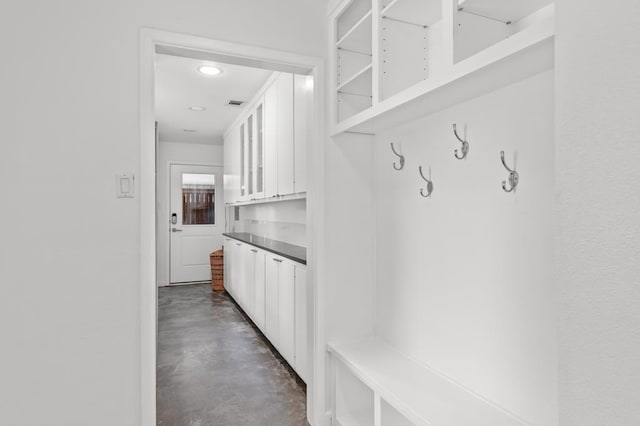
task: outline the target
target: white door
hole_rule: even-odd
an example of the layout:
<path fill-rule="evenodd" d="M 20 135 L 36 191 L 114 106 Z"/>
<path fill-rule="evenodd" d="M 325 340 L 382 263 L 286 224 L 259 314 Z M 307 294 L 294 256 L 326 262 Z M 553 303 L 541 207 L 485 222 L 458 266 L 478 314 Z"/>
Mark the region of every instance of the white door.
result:
<path fill-rule="evenodd" d="M 206 281 L 211 279 L 209 255 L 212 251 L 221 249 L 223 240 L 222 233 L 224 229 L 223 171 L 221 167 L 172 164 L 170 172 L 170 221 L 168 229 L 170 234 L 170 283 L 177 283 Z"/>

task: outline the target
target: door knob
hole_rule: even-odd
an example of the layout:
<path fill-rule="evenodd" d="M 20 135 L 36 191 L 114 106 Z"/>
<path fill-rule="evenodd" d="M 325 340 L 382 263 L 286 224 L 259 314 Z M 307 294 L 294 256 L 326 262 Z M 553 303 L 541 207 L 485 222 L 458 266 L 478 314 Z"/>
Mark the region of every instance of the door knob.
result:
<path fill-rule="evenodd" d="M 171 229 L 172 232 L 182 232 L 182 230 L 180 229 L 178 229 L 174 227 L 174 228 Z"/>

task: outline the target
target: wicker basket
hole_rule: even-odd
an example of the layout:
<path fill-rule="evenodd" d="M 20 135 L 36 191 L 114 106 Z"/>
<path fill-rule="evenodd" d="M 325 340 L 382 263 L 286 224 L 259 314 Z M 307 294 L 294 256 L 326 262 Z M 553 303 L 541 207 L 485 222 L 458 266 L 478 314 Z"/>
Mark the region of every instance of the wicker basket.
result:
<path fill-rule="evenodd" d="M 224 279 L 223 252 L 223 248 L 219 250 L 215 251 L 210 254 L 210 260 L 212 280 L 212 291 L 224 291 L 224 287 L 223 283 Z"/>

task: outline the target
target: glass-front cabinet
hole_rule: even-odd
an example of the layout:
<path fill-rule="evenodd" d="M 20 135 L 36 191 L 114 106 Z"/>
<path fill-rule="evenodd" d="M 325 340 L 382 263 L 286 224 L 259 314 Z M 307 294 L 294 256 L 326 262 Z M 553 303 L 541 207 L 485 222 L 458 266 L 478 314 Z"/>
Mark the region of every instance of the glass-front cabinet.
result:
<path fill-rule="evenodd" d="M 259 199 L 264 197 L 264 126 L 263 112 L 264 110 L 262 98 L 253 109 L 251 109 L 247 117 L 240 127 L 240 199 L 243 201 L 249 201 Z"/>

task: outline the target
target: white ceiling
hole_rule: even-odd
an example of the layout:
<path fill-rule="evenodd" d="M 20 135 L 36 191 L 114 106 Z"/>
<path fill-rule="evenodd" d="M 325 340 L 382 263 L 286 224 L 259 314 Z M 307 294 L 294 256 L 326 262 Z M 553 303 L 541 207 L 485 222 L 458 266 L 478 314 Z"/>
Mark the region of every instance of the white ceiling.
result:
<path fill-rule="evenodd" d="M 160 141 L 211 144 L 222 144 L 223 134 L 244 107 L 225 106 L 228 100 L 250 101 L 273 71 L 235 65 L 161 54 L 156 54 L 155 109 Z M 223 70 L 222 74 L 215 76 L 208 76 L 200 73 L 197 68 L 205 64 L 212 64 Z M 190 106 L 205 106 L 205 111 L 189 111 Z M 184 129 L 195 130 L 195 132 L 188 132 Z"/>

